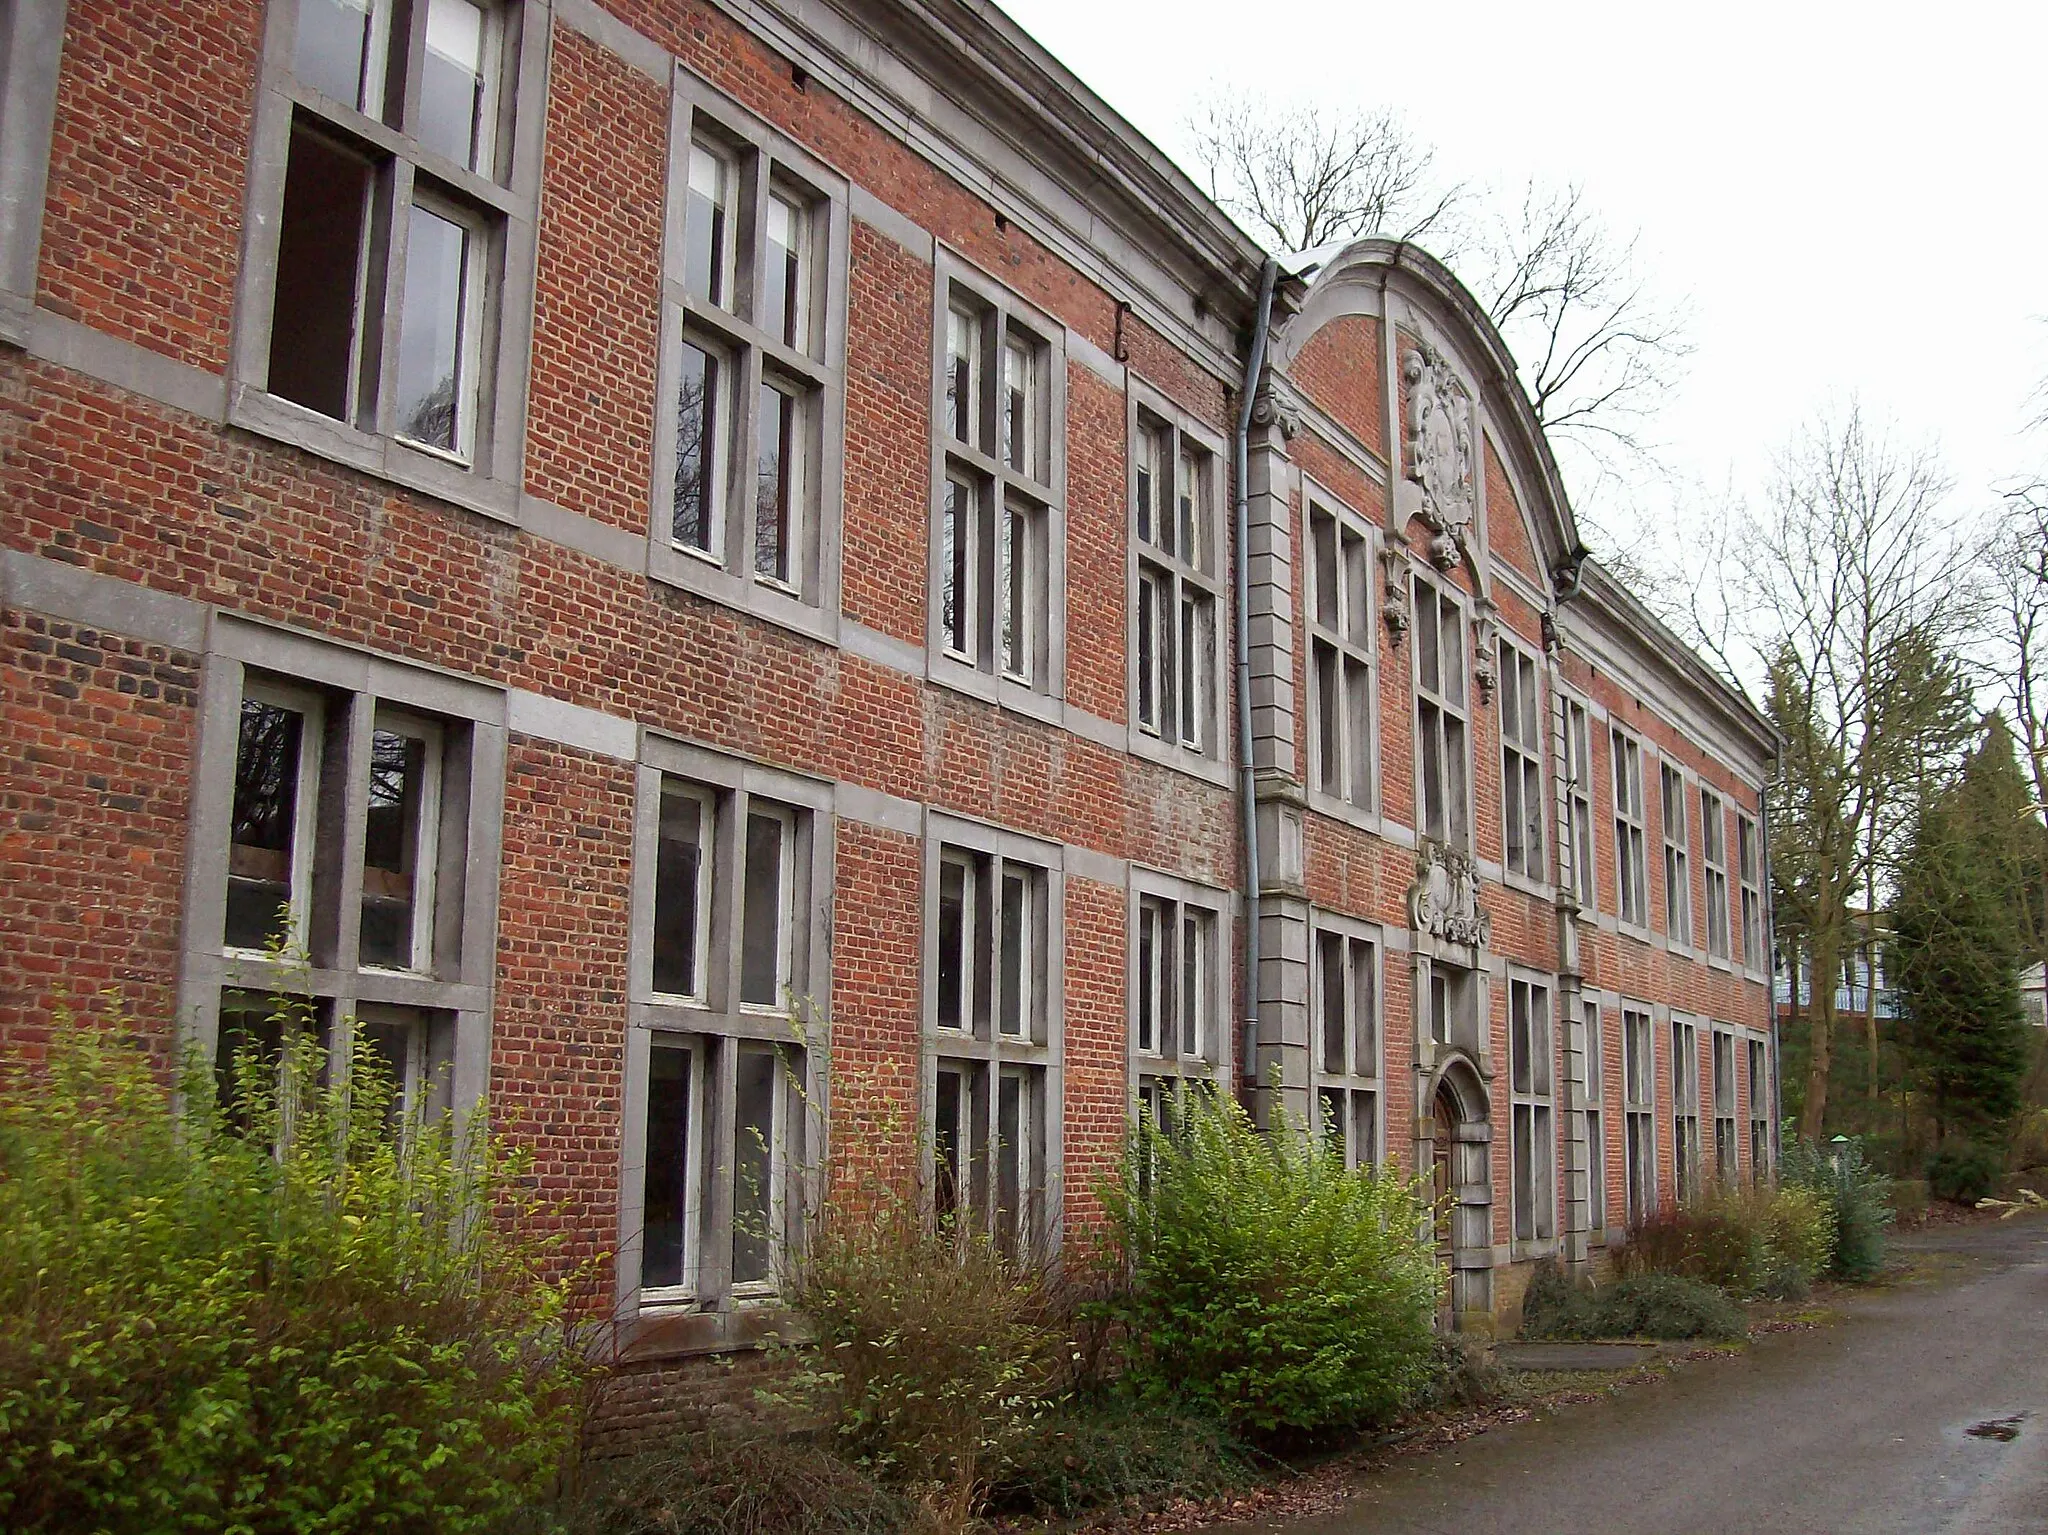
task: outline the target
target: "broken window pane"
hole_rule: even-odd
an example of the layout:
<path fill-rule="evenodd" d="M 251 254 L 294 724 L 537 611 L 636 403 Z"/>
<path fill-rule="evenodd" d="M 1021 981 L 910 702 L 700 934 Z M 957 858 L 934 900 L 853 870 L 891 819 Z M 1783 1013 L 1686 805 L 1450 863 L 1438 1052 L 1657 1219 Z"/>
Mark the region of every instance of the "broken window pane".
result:
<path fill-rule="evenodd" d="M 351 420 L 361 293 L 359 275 L 372 172 L 367 161 L 296 125 L 292 131 L 280 225 L 268 370 L 269 391 L 333 419 Z"/>
<path fill-rule="evenodd" d="M 672 1288 L 686 1283 L 685 1246 L 692 1167 L 692 1085 L 694 1058 L 688 1050 L 656 1047 L 651 1051 L 643 1187 L 642 1285 L 646 1288 Z"/>
<path fill-rule="evenodd" d="M 735 1284 L 760 1283 L 772 1278 L 777 1139 L 774 1113 L 780 1057 L 773 1050 L 742 1047 L 738 1055 L 735 1088 L 735 1120 L 732 1278 Z"/>
<path fill-rule="evenodd" d="M 360 957 L 361 964 L 408 968 L 416 965 L 420 858 L 429 751 L 426 740 L 381 727 L 373 732 L 364 852 Z"/>

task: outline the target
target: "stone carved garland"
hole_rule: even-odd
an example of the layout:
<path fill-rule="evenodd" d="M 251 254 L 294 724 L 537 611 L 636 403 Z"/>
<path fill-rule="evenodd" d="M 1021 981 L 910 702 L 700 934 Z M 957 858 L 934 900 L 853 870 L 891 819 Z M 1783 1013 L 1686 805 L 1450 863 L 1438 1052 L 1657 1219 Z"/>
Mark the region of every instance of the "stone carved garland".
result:
<path fill-rule="evenodd" d="M 1420 342 L 1407 353 L 1403 369 L 1409 392 L 1407 418 L 1407 475 L 1423 492 L 1418 514 L 1433 533 L 1428 556 L 1440 570 L 1456 564 L 1469 536 L 1475 505 L 1473 478 L 1474 458 L 1469 394 L 1451 371 L 1441 353 L 1427 342 Z"/>
<path fill-rule="evenodd" d="M 1407 897 L 1412 928 L 1440 941 L 1475 947 L 1486 947 L 1490 942 L 1490 918 L 1480 907 L 1478 870 L 1470 854 L 1426 838 L 1418 845 L 1417 878 Z"/>

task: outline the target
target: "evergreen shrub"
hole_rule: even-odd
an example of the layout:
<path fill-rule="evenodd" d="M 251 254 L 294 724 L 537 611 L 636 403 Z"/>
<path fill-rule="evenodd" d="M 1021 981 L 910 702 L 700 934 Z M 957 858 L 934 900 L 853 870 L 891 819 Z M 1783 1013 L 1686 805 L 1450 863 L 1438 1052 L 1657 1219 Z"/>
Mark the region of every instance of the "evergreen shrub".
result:
<path fill-rule="evenodd" d="M 1947 1146 L 1930 1158 L 1926 1169 L 1928 1189 L 1937 1197 L 1971 1206 L 1997 1192 L 2004 1174 L 2003 1158 L 1997 1152 L 1978 1143 L 1964 1141 Z"/>
<path fill-rule="evenodd" d="M 1262 1135 L 1234 1099 L 1192 1091 L 1169 1127 L 1141 1125 L 1132 1138 L 1119 1181 L 1105 1191 L 1110 1224 L 1121 1251 L 1127 1285 L 1103 1305 L 1126 1339 L 1124 1384 L 1140 1401 L 1212 1414 L 1237 1433 L 1311 1432 L 1375 1422 L 1394 1414 L 1429 1385 L 1437 1369 L 1433 1324 L 1441 1275 L 1433 1250 L 1431 1212 L 1417 1185 L 1388 1172 L 1347 1169 L 1340 1154 L 1293 1125 Z"/>
<path fill-rule="evenodd" d="M 1780 1184 L 1810 1189 L 1829 1211 L 1834 1234 L 1827 1276 L 1857 1283 L 1874 1278 L 1884 1266 L 1884 1231 L 1896 1217 L 1890 1203 L 1891 1180 L 1869 1164 L 1857 1142 L 1851 1140 L 1823 1147 L 1789 1134 L 1785 1138 Z"/>

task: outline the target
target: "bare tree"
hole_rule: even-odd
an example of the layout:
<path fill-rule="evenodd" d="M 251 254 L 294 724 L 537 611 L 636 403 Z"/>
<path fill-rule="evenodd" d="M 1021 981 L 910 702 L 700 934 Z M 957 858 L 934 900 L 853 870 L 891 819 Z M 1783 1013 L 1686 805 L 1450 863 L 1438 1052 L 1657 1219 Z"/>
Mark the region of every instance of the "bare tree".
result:
<path fill-rule="evenodd" d="M 1308 100 L 1277 104 L 1236 93 L 1214 93 L 1204 99 L 1188 123 L 1196 160 L 1208 180 L 1210 195 L 1257 238 L 1281 252 L 1299 252 L 1376 232 L 1413 240 L 1431 232 L 1445 232 L 1465 193 L 1460 186 L 1438 184 L 1433 149 L 1412 137 L 1392 112 L 1326 106 Z"/>
<path fill-rule="evenodd" d="M 1576 448 L 1579 468 L 1594 485 L 1622 469 L 1656 464 L 1644 429 L 1689 350 L 1682 310 L 1655 298 L 1640 271 L 1636 239 L 1615 237 L 1588 207 L 1580 187 L 1550 190 L 1533 183 L 1503 197 L 1436 176 L 1435 153 L 1389 112 L 1324 106 L 1311 101 L 1277 104 L 1228 93 L 1206 98 L 1187 125 L 1195 159 L 1217 201 L 1255 235 L 1283 251 L 1302 251 L 1374 233 L 1425 244 L 1466 280 L 1510 346 L 1537 418 L 1555 442 Z M 1628 552 L 1617 546 L 1600 551 L 1610 564 L 1628 562 Z"/>
<path fill-rule="evenodd" d="M 1836 1018 L 1835 977 L 1860 941 L 1854 909 L 1873 909 L 1895 858 L 1909 800 L 1955 757 L 1968 736 L 1967 696 L 1952 660 L 1965 616 L 1954 601 L 1968 553 L 1940 511 L 1950 486 L 1930 452 L 1896 446 L 1852 408 L 1807 430 L 1780 457 L 1768 509 L 1744 520 L 1725 580 L 1734 612 L 1732 624 L 1770 679 L 1766 706 L 1785 741 L 1769 830 L 1779 927 L 1805 948 L 1812 970 L 1809 1059 L 1801 1131 L 1818 1136 L 1827 1114 Z"/>

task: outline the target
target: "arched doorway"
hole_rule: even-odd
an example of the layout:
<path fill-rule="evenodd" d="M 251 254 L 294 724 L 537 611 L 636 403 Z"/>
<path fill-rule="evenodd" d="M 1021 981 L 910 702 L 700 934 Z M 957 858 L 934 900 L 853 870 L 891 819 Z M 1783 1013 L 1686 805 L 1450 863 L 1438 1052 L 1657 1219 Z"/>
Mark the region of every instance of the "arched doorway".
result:
<path fill-rule="evenodd" d="M 1437 1202 L 1435 1245 L 1438 1259 L 1449 1275 L 1440 1315 L 1445 1326 L 1459 1329 L 1486 1328 L 1492 1317 L 1491 1138 L 1487 1096 L 1478 1075 L 1467 1060 L 1455 1056 L 1436 1075 L 1427 1119 L 1429 1142 L 1427 1149 L 1433 1196 Z"/>

